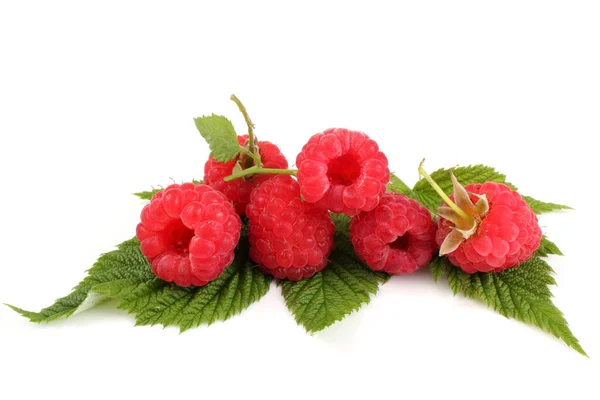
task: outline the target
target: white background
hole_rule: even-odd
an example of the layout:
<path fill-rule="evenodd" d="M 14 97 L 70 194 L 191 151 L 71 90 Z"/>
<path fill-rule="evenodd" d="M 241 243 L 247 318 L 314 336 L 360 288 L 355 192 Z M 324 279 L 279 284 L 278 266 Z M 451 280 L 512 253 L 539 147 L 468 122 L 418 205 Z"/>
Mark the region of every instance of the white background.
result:
<path fill-rule="evenodd" d="M 0 307 L 0 397 L 10 399 L 55 395 L 62 399 L 89 398 L 302 398 L 550 398 L 597 399 L 600 351 L 599 306 L 597 141 L 600 125 L 600 13 L 598 2 L 552 1 L 361 3 L 236 3 L 213 1 L 194 4 L 110 1 L 95 2 L 1 2 L 0 12 L 0 301 L 36 311 L 69 292 L 100 254 L 133 235 L 143 203 L 130 194 L 151 187 L 201 177 L 208 152 L 193 124 L 193 117 L 212 112 L 229 116 L 240 133 L 246 125 L 228 95 L 235 92 L 248 107 L 259 137 L 278 143 L 291 162 L 309 136 L 332 126 L 366 131 L 388 155 L 391 170 L 413 185 L 420 159 L 427 156 L 427 169 L 484 162 L 507 174 L 524 194 L 573 206 L 575 211 L 542 216 L 542 229 L 567 255 L 549 259 L 557 273 L 555 300 L 591 358 L 584 358 L 547 333 L 503 317 L 470 300 L 454 297 L 445 283 L 434 284 L 427 271 L 392 279 L 367 306 L 324 332 L 310 336 L 295 324 L 275 286 L 262 301 L 229 321 L 179 334 L 175 328 L 133 327 L 134 319 L 110 302 L 68 320 L 42 325 L 33 325 L 6 307 Z"/>

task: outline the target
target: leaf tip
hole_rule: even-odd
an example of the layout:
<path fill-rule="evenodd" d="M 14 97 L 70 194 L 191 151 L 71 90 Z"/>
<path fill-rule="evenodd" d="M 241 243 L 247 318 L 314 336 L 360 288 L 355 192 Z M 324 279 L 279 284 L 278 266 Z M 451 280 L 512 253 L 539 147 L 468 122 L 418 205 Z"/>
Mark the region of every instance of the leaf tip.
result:
<path fill-rule="evenodd" d="M 42 319 L 36 318 L 37 316 L 38 318 L 38 313 L 33 312 L 22 309 L 7 303 L 2 303 L 6 306 L 10 308 L 17 313 L 26 318 L 31 322 L 37 323 L 42 322 Z"/>
<path fill-rule="evenodd" d="M 23 313 L 21 312 L 25 311 L 19 308 L 17 308 L 17 307 L 7 303 L 4 303 L 2 304 L 10 308 L 14 311 L 19 313 Z"/>
<path fill-rule="evenodd" d="M 576 338 L 572 337 L 574 340 L 565 341 L 563 337 L 563 340 L 567 345 L 580 354 L 589 359 L 590 357 L 582 347 L 579 342 Z"/>
<path fill-rule="evenodd" d="M 316 333 L 317 333 L 325 329 L 327 327 L 323 327 L 319 329 L 316 329 L 312 327 L 303 326 L 305 330 L 308 335 L 314 337 Z M 298 321 L 297 320 L 298 324 L 302 324 Z"/>

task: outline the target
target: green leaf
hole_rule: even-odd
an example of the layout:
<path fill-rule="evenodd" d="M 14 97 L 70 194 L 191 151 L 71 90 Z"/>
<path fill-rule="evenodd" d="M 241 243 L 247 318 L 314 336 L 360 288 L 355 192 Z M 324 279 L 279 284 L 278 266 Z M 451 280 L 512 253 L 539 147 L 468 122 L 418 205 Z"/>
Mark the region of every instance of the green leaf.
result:
<path fill-rule="evenodd" d="M 378 291 L 380 283 L 384 283 L 389 278 L 386 274 L 374 271 L 362 264 L 355 254 L 347 236 L 341 233 L 335 233 L 336 246 L 330 257 L 330 263 L 323 271 L 319 272 L 312 277 L 295 282 L 289 281 L 281 281 L 282 292 L 287 306 L 294 316 L 296 322 L 304 327 L 308 333 L 320 331 L 340 320 L 370 301 L 370 296 Z"/>
<path fill-rule="evenodd" d="M 504 183 L 506 183 L 506 175 L 497 172 L 494 168 L 479 164 L 476 165 L 446 169 L 440 169 L 430 174 L 431 176 L 446 193 L 451 193 L 452 189 L 452 182 L 450 176 L 451 170 L 460 183 L 464 185 L 475 183 L 483 183 L 489 181 Z M 422 192 L 425 191 L 434 190 L 425 179 L 420 179 L 415 185 L 413 190 Z"/>
<path fill-rule="evenodd" d="M 136 314 L 136 325 L 178 325 L 182 332 L 202 324 L 211 324 L 220 320 L 226 320 L 242 311 L 261 298 L 268 292 L 272 278 L 262 273 L 253 266 L 248 253 L 249 247 L 247 238 L 242 238 L 239 249 L 234 260 L 230 266 L 226 268 L 220 277 L 203 287 L 184 288 L 155 279 L 142 285 L 137 285 L 124 283 L 123 287 L 100 287 L 98 290 L 116 294 L 122 299 L 119 307 L 132 313 Z"/>
<path fill-rule="evenodd" d="M 503 183 L 515 190 L 518 190 L 515 186 L 506 181 L 506 176 L 496 171 L 494 168 L 482 165 L 473 165 L 475 166 L 459 167 L 452 169 L 440 169 L 432 173 L 431 176 L 438 184 L 443 189 L 446 194 L 452 193 L 452 182 L 450 176 L 450 171 L 453 171 L 459 182 L 464 186 L 475 183 L 484 183 L 488 181 Z M 441 200 L 439 196 L 426 180 L 422 179 L 417 182 L 411 192 L 407 192 L 408 188 L 404 183 L 392 174 L 391 178 L 391 182 L 388 186 L 388 191 L 392 191 L 405 194 L 416 199 L 433 212 L 441 205 Z M 568 206 L 559 204 L 540 201 L 529 196 L 522 196 L 536 214 L 560 210 L 571 210 L 572 208 Z"/>
<path fill-rule="evenodd" d="M 162 188 L 154 188 L 150 191 L 144 191 L 135 193 L 133 194 L 143 200 L 151 200 L 154 195 L 159 192 L 163 190 Z"/>
<path fill-rule="evenodd" d="M 92 307 L 108 297 L 102 293 L 94 292 L 93 288 L 97 285 L 108 282 L 123 280 L 133 280 L 140 283 L 155 278 L 147 261 L 139 249 L 139 241 L 134 238 L 120 244 L 117 250 L 102 255 L 88 272 L 88 276 L 74 288 L 72 293 L 59 299 L 52 305 L 38 312 L 26 311 L 13 306 L 9 306 L 33 322 L 48 322 L 63 317 L 68 317 L 76 313 Z"/>
<path fill-rule="evenodd" d="M 451 170 L 462 185 L 478 183 L 484 183 L 488 181 L 503 183 L 516 190 L 516 187 L 506 181 L 506 176 L 496 171 L 494 168 L 482 165 L 472 165 L 474 166 L 460 167 L 449 169 L 439 169 L 430 175 L 447 194 L 452 193 L 453 189 L 450 174 Z M 440 206 L 442 201 L 438 195 L 425 179 L 420 179 L 413 188 L 414 198 L 426 207 L 433 212 Z"/>
<path fill-rule="evenodd" d="M 429 265 L 430 270 L 436 283 L 442 275 L 447 275 L 452 267 L 447 258 L 446 257 L 442 257 L 435 255 Z"/>
<path fill-rule="evenodd" d="M 231 122 L 225 117 L 213 114 L 210 116 L 205 116 L 194 119 L 197 128 L 202 136 L 208 143 L 211 151 L 211 156 L 216 160 L 220 162 L 226 162 L 231 160 L 237 156 L 240 150 L 237 135 Z"/>
<path fill-rule="evenodd" d="M 554 203 L 544 202 L 535 199 L 529 196 L 521 196 L 525 201 L 532 209 L 534 213 L 539 214 L 559 210 L 572 210 L 572 208 L 568 206 Z"/>
<path fill-rule="evenodd" d="M 395 174 L 391 173 L 390 176 L 390 182 L 387 186 L 387 191 L 390 192 L 403 194 L 409 197 L 414 197 L 412 190 L 399 178 Z"/>
<path fill-rule="evenodd" d="M 151 200 L 154 195 L 159 192 L 165 189 L 161 187 L 157 187 L 159 188 L 154 188 L 153 187 L 151 191 L 144 191 L 136 193 L 133 194 L 143 200 Z M 193 179 L 192 182 L 194 184 L 200 184 L 204 182 L 201 180 L 197 180 Z"/>
<path fill-rule="evenodd" d="M 59 317 L 72 315 L 76 310 L 81 311 L 81 305 L 95 298 L 101 299 L 114 298 L 120 302 L 118 307 L 136 315 L 136 325 L 177 325 L 183 331 L 204 323 L 211 324 L 219 320 L 225 320 L 239 313 L 261 298 L 268 292 L 272 278 L 263 274 L 255 268 L 249 258 L 247 237 L 241 239 L 234 261 L 217 279 L 202 287 L 192 287 L 184 288 L 161 280 L 152 273 L 151 268 L 139 249 L 139 241 L 133 239 L 119 246 L 119 250 L 104 255 L 89 272 L 90 274 L 70 296 L 58 300 L 56 304 L 38 313 L 33 313 L 10 306 L 34 322 L 49 321 Z"/>
<path fill-rule="evenodd" d="M 331 213 L 331 217 L 334 223 L 336 228 L 336 232 L 344 234 L 348 236 L 349 238 L 349 227 L 351 219 L 350 217 L 344 214 L 341 214 Z"/>
<path fill-rule="evenodd" d="M 450 265 L 450 269 L 447 275 L 449 285 L 455 294 L 461 293 L 467 297 L 484 301 L 489 307 L 508 318 L 513 318 L 535 326 L 552 334 L 583 355 L 587 355 L 571 331 L 562 313 L 553 303 L 551 299 L 552 295 L 548 286 L 557 284 L 552 276 L 553 270 L 545 261 L 537 257 L 533 257 L 518 267 L 509 269 L 499 273 L 481 273 L 467 274 L 459 268 Z"/>
<path fill-rule="evenodd" d="M 535 254 L 541 257 L 546 257 L 549 255 L 557 255 L 562 256 L 563 254 L 559 248 L 544 235 L 542 238 L 540 245 Z"/>

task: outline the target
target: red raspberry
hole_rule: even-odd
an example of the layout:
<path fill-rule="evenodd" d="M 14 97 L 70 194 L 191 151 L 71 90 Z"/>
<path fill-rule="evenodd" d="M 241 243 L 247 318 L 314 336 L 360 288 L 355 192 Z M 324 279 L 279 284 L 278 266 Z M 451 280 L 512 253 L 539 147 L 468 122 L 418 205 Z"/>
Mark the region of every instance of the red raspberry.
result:
<path fill-rule="evenodd" d="M 356 215 L 361 211 L 369 211 L 376 207 L 386 188 L 390 176 L 387 157 L 380 152 L 377 143 L 363 133 L 339 128 L 325 130 L 324 132 L 311 137 L 297 157 L 296 162 L 298 169 L 297 177 L 304 200 L 315 204 L 320 208 L 330 210 L 337 213 L 344 213 L 351 216 Z"/>
<path fill-rule="evenodd" d="M 250 197 L 252 190 L 261 183 L 272 177 L 274 175 L 257 174 L 227 182 L 222 179 L 232 174 L 235 164 L 245 155 L 240 155 L 229 162 L 222 163 L 209 156 L 204 168 L 204 183 L 225 194 L 230 201 L 234 204 L 236 212 L 241 215 L 245 215 L 245 209 Z M 259 153 L 261 157 L 262 164 L 264 168 L 269 168 L 288 169 L 288 162 L 277 146 L 267 141 L 258 142 Z M 243 147 L 249 135 L 238 136 L 238 143 Z"/>
<path fill-rule="evenodd" d="M 333 238 L 335 227 L 328 212 L 318 209 L 311 204 L 301 201 L 299 184 L 288 175 L 280 175 L 263 183 L 252 192 L 250 201 L 246 210 L 250 222 L 249 241 L 251 245 L 250 256 L 258 263 L 261 270 L 280 279 L 298 280 L 309 277 L 325 268 L 334 243 Z"/>
<path fill-rule="evenodd" d="M 429 263 L 436 248 L 435 239 L 435 225 L 428 210 L 415 201 L 401 194 L 391 193 L 386 193 L 381 199 L 378 206 L 369 212 L 361 213 L 352 218 L 350 225 L 350 235 L 356 254 L 370 267 L 375 270 L 382 270 L 390 274 L 404 274 L 411 273 Z"/>
<path fill-rule="evenodd" d="M 174 282 L 180 286 L 201 286 L 218 277 L 221 273 L 233 260 L 235 248 L 240 238 L 241 221 L 232 205 L 223 194 L 206 185 L 186 183 L 182 185 L 174 184 L 153 196 L 150 203 L 143 208 L 141 215 L 141 222 L 137 225 L 136 234 L 141 243 L 141 250 L 151 264 L 153 272 L 160 278 L 169 282 Z"/>
<path fill-rule="evenodd" d="M 462 241 L 455 251 L 446 254 L 451 262 L 468 273 L 480 272 L 497 272 L 520 265 L 524 261 L 531 257 L 535 250 L 539 247 L 542 235 L 537 218 L 531 209 L 518 193 L 502 183 L 488 182 L 484 184 L 472 184 L 465 187 L 470 196 L 471 202 L 474 203 L 481 199 L 481 195 L 485 195 L 489 204 L 489 210 L 477 219 L 477 230 L 467 239 Z M 436 236 L 437 243 L 441 246 L 445 239 L 453 230 L 455 224 L 447 219 L 439 218 L 437 224 L 439 229 Z M 448 211 L 450 207 L 443 204 L 439 211 Z M 449 197 L 454 201 L 455 195 Z"/>

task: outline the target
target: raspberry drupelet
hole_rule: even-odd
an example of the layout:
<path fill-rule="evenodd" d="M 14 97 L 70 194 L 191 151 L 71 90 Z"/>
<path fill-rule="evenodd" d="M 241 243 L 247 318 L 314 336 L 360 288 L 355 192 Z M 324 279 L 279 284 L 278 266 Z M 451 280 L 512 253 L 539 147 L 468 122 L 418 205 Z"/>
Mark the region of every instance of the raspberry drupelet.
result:
<path fill-rule="evenodd" d="M 390 274 L 404 274 L 411 273 L 429 263 L 437 247 L 435 241 L 436 228 L 429 211 L 414 200 L 401 194 L 387 193 L 381 198 L 378 207 L 368 212 L 361 213 L 352 218 L 350 225 L 350 237 L 356 253 L 371 269 L 383 271 Z"/>
<path fill-rule="evenodd" d="M 224 178 L 232 174 L 235 166 L 239 163 L 243 169 L 252 166 L 252 160 L 246 157 L 245 153 L 241 153 L 235 158 L 227 162 L 218 162 L 213 157 L 209 157 L 204 167 L 204 183 L 225 194 L 226 196 L 233 204 L 237 213 L 241 215 L 245 215 L 245 208 L 249 201 L 252 190 L 261 183 L 272 177 L 274 175 L 262 174 L 257 174 L 226 182 Z M 288 169 L 288 164 L 287 160 L 278 147 L 270 142 L 266 141 L 261 141 L 257 144 L 262 163 L 262 168 Z M 245 146 L 249 135 L 238 135 L 238 142 L 240 146 Z"/>
<path fill-rule="evenodd" d="M 136 228 L 136 234 L 141 243 L 140 248 L 152 266 L 152 271 L 160 278 L 169 282 L 174 282 L 180 286 L 201 286 L 218 277 L 234 258 L 234 250 L 240 238 L 241 221 L 233 206 L 223 194 L 204 184 L 185 183 L 181 185 L 173 184 L 153 196 L 150 203 L 143 208 L 141 215 L 141 221 Z"/>
<path fill-rule="evenodd" d="M 385 190 L 390 177 L 387 157 L 380 152 L 376 142 L 372 140 L 364 133 L 340 128 L 326 130 L 311 137 L 297 157 L 296 162 L 298 169 L 297 175 L 303 199 L 308 202 L 316 204 L 319 208 L 353 216 L 362 211 L 369 211 L 376 207 Z"/>
<path fill-rule="evenodd" d="M 263 183 L 253 191 L 246 212 L 250 225 L 249 231 L 250 255 L 253 260 L 258 263 L 261 270 L 280 279 L 298 280 L 309 277 L 325 268 L 334 244 L 333 237 L 335 228 L 329 213 L 301 200 L 299 186 L 295 179 L 287 175 L 280 175 Z"/>

